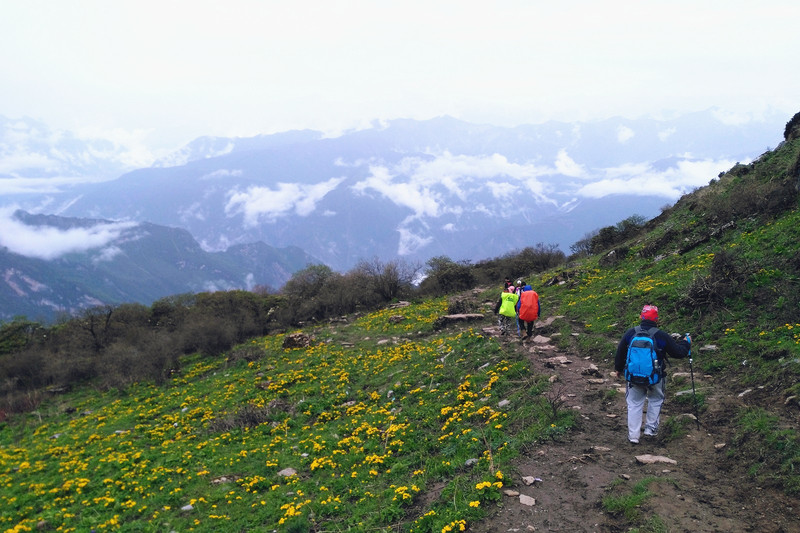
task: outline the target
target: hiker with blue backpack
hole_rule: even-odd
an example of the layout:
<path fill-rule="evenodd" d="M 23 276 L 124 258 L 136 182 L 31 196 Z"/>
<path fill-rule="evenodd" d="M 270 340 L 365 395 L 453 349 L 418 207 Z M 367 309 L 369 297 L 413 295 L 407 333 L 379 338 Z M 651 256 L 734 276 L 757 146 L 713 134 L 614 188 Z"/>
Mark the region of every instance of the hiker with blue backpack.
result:
<path fill-rule="evenodd" d="M 644 436 L 652 438 L 657 435 L 661 408 L 665 397 L 666 360 L 668 355 L 677 358 L 686 358 L 690 353 L 690 340 L 686 338 L 677 341 L 669 334 L 658 328 L 658 308 L 653 305 L 645 305 L 640 313 L 641 324 L 627 330 L 618 345 L 615 356 L 615 369 L 620 376 L 624 375 L 627 382 L 626 397 L 628 421 L 628 440 L 633 444 L 638 444 L 640 439 L 644 405 L 647 400 L 647 412 L 644 427 Z"/>

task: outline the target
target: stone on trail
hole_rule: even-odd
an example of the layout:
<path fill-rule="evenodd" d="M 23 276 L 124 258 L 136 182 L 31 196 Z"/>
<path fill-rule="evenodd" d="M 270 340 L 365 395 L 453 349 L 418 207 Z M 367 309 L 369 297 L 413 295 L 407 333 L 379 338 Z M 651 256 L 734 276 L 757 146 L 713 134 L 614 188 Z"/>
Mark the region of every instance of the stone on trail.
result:
<path fill-rule="evenodd" d="M 543 344 L 541 345 L 535 345 L 533 348 L 540 351 L 552 351 L 556 350 L 556 347 L 552 345 L 548 344 Z"/>
<path fill-rule="evenodd" d="M 550 325 L 557 319 L 565 318 L 565 317 L 561 315 L 557 315 L 555 316 L 551 316 L 543 320 L 537 321 L 536 323 L 536 327 L 545 327 Z"/>
<path fill-rule="evenodd" d="M 480 313 L 460 313 L 456 314 L 445 315 L 439 318 L 447 324 L 451 323 L 469 321 L 483 320 L 485 317 L 485 315 Z"/>
<path fill-rule="evenodd" d="M 643 464 L 668 463 L 669 464 L 677 464 L 677 461 L 664 456 L 656 456 L 648 454 L 636 456 L 637 461 Z"/>
<path fill-rule="evenodd" d="M 565 356 L 558 356 L 550 358 L 544 360 L 545 365 L 548 366 L 565 365 L 572 364 L 572 361 Z"/>
<path fill-rule="evenodd" d="M 600 372 L 598 367 L 594 364 L 590 364 L 589 367 L 586 368 L 581 371 L 582 376 L 583 375 L 588 375 L 600 377 L 602 376 L 601 372 Z"/>
<path fill-rule="evenodd" d="M 519 500 L 520 504 L 530 506 L 534 506 L 536 502 L 537 501 L 533 498 L 529 496 L 522 494 L 519 495 Z"/>

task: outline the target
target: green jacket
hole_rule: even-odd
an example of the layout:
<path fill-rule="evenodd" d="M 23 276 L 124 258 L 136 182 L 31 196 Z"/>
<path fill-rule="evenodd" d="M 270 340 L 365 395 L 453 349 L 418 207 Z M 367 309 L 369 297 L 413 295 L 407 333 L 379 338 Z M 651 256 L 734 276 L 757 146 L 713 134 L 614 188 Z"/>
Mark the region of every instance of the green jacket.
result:
<path fill-rule="evenodd" d="M 503 292 L 501 295 L 501 304 L 499 312 L 502 315 L 510 317 L 516 317 L 516 312 L 515 305 L 519 298 L 519 296 L 515 293 Z"/>

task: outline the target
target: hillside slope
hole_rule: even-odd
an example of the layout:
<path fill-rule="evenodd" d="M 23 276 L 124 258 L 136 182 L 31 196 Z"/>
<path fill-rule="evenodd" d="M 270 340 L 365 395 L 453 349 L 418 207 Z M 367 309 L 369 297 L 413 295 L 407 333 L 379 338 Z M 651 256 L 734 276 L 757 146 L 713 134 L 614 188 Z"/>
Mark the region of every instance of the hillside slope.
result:
<path fill-rule="evenodd" d="M 498 513 L 473 531 L 541 530 L 622 531 L 637 525 L 643 531 L 800 531 L 796 513 L 800 491 L 800 440 L 797 433 L 800 407 L 800 215 L 797 192 L 800 182 L 800 113 L 787 124 L 784 143 L 749 166 L 737 165 L 710 185 L 683 197 L 676 205 L 649 223 L 645 233 L 556 273 L 548 273 L 535 281 L 549 314 L 566 316 L 561 328 L 540 328 L 540 340 L 557 346 L 523 346 L 535 370 L 556 376 L 565 405 L 577 409 L 581 416 L 575 430 L 561 442 L 533 448 L 517 462 L 518 476 L 538 476 L 544 481 L 524 491 L 538 499 L 538 506 L 525 507 L 509 497 Z M 676 334 L 691 332 L 694 342 L 693 363 L 673 361 L 659 438 L 634 449 L 626 442 L 624 386 L 612 373 L 615 346 L 626 328 L 638 323 L 638 311 L 647 303 L 660 306 L 661 327 Z M 639 464 L 635 457 L 644 454 L 665 456 L 676 463 L 648 466 Z M 552 363 L 557 352 L 570 359 L 571 366 Z M 585 372 L 591 362 L 598 372 Z"/>
<path fill-rule="evenodd" d="M 492 310 L 500 287 L 480 288 L 450 298 L 400 303 L 370 314 L 342 317 L 297 331 L 253 339 L 219 357 L 188 356 L 162 387 L 147 382 L 119 388 L 79 387 L 72 391 L 49 391 L 50 399 L 0 425 L 0 524 L 10 530 L 237 531 L 401 531 L 409 533 L 539 531 L 800 531 L 796 517 L 800 492 L 798 418 L 800 414 L 800 342 L 797 180 L 800 140 L 796 127 L 787 127 L 786 142 L 751 165 L 733 168 L 713 184 L 684 197 L 633 239 L 557 270 L 530 276 L 544 303 L 537 337 L 523 343 L 514 336 L 499 337 Z M 611 354 L 624 330 L 636 322 L 643 302 L 659 305 L 664 330 L 694 335 L 694 360 L 673 362 L 659 437 L 634 450 L 625 438 L 622 382 L 611 375 Z M 642 465 L 636 455 L 663 455 L 675 463 Z M 470 309 L 476 312 L 445 317 L 451 309 Z"/>

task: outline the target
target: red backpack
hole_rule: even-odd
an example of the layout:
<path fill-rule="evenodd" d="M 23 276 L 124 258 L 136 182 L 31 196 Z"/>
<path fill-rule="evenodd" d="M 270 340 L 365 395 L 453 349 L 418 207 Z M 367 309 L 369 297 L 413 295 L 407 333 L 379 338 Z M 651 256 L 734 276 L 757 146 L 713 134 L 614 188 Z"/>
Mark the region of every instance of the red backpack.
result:
<path fill-rule="evenodd" d="M 539 298 L 537 293 L 533 290 L 530 290 L 521 292 L 520 297 L 519 318 L 527 322 L 531 322 L 537 320 L 539 315 Z"/>

